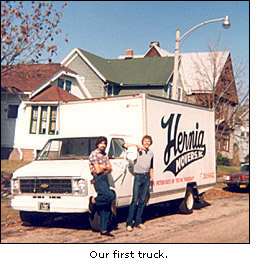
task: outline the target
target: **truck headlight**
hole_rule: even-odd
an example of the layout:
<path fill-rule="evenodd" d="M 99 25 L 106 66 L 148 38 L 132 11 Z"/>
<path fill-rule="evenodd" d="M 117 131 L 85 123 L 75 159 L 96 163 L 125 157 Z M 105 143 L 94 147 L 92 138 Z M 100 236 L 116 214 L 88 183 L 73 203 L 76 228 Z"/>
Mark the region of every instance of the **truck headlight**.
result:
<path fill-rule="evenodd" d="M 78 195 L 88 194 L 87 193 L 87 184 L 86 180 L 81 178 L 82 179 L 73 179 L 72 190 L 73 188 L 73 194 Z"/>
<path fill-rule="evenodd" d="M 19 180 L 17 179 L 12 179 L 11 186 L 12 190 L 12 194 L 14 195 L 19 194 Z"/>

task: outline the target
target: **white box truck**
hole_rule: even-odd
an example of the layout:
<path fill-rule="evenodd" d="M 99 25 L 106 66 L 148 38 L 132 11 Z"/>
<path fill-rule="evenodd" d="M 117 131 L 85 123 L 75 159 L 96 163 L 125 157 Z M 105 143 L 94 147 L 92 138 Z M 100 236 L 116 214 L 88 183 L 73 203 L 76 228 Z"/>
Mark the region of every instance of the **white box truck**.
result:
<path fill-rule="evenodd" d="M 14 172 L 12 179 L 12 192 L 14 196 L 11 203 L 12 208 L 20 211 L 21 218 L 24 223 L 35 224 L 43 220 L 53 213 L 87 213 L 90 196 L 94 195 L 93 177 L 90 173 L 88 159 L 89 155 L 95 148 L 95 141 L 98 136 L 106 136 L 108 140 L 107 152 L 113 169 L 109 177 L 110 184 L 117 196 L 116 203 L 117 208 L 130 205 L 134 178 L 132 168 L 136 149 L 125 150 L 122 146 L 123 143 L 140 143 L 143 136 L 147 134 L 152 136 L 153 142 L 151 148 L 154 153 L 154 180 L 148 204 L 158 203 L 173 200 L 180 200 L 179 210 L 183 213 L 192 213 L 194 198 L 198 197 L 216 184 L 215 148 L 215 133 L 214 112 L 202 107 L 144 94 L 137 95 L 107 98 L 92 99 L 61 103 L 59 110 L 59 122 L 60 128 L 59 135 L 50 139 L 34 161 Z M 98 212 L 94 216 L 89 214 L 91 227 L 98 231 Z"/>

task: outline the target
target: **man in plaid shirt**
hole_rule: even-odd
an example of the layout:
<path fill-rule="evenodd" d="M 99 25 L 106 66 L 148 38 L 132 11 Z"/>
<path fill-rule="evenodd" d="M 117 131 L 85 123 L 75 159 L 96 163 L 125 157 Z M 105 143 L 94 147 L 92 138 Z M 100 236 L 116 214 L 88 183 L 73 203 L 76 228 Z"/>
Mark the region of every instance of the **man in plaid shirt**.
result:
<path fill-rule="evenodd" d="M 107 144 L 107 139 L 104 137 L 98 137 L 96 143 L 96 149 L 90 154 L 89 159 L 89 165 L 91 173 L 93 176 L 93 181 L 94 187 L 98 195 L 97 197 L 90 197 L 89 210 L 93 214 L 95 205 L 99 209 L 100 213 L 100 229 L 101 235 L 115 237 L 107 231 L 107 225 L 111 211 L 111 204 L 115 197 L 115 193 L 110 189 L 107 175 L 112 171 L 112 167 L 107 155 L 105 151 Z"/>

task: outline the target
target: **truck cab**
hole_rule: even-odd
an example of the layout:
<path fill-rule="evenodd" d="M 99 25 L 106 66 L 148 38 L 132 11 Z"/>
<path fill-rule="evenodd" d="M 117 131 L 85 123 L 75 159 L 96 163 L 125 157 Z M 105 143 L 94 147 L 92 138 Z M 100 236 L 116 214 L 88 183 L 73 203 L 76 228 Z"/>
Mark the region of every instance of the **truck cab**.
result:
<path fill-rule="evenodd" d="M 96 148 L 95 143 L 98 136 L 93 136 L 89 137 L 75 137 L 53 138 L 49 140 L 33 162 L 15 171 L 12 178 L 12 193 L 14 196 L 10 205 L 15 209 L 20 211 L 22 221 L 31 224 L 36 221 L 37 215 L 43 217 L 43 212 L 46 217 L 48 213 L 84 213 L 88 212 L 89 198 L 95 194 L 93 183 L 93 178 L 90 172 L 88 159 L 91 152 Z M 123 206 L 129 205 L 131 200 L 132 186 L 133 179 L 129 167 L 130 163 L 126 156 L 126 152 L 123 146 L 125 141 L 124 136 L 109 135 L 108 140 L 107 153 L 111 162 L 113 171 L 108 176 L 111 188 L 115 190 L 117 198 L 116 205 Z"/>

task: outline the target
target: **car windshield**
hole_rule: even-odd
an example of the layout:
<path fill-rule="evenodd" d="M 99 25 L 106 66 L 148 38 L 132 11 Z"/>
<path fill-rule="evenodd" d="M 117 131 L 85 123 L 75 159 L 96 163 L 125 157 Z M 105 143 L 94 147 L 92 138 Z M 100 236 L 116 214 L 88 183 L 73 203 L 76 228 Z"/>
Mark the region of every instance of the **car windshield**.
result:
<path fill-rule="evenodd" d="M 249 165 L 243 165 L 240 169 L 241 172 L 248 171 L 249 171 Z"/>
<path fill-rule="evenodd" d="M 57 139 L 53 139 L 49 140 L 45 146 L 39 154 L 36 160 L 57 160 L 80 159 L 88 159 L 89 156 L 92 151 L 96 148 L 95 144 L 97 137 L 87 137 L 83 138 L 71 138 Z"/>

